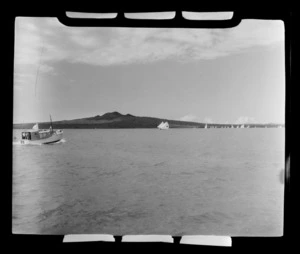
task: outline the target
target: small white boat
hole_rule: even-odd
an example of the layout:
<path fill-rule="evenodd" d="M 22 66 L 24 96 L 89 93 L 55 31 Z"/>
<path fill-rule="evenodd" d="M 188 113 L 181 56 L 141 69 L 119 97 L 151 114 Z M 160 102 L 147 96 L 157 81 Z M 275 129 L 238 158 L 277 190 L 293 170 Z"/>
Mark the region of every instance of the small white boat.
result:
<path fill-rule="evenodd" d="M 52 125 L 52 121 L 51 119 L 51 124 L 49 129 L 39 129 L 38 124 L 35 124 L 32 129 L 27 130 L 22 132 L 21 136 L 21 140 L 20 143 L 23 144 L 50 144 L 58 142 L 63 139 L 63 131 L 61 130 L 53 130 Z"/>
<path fill-rule="evenodd" d="M 207 123 L 204 128 L 207 129 Z"/>
<path fill-rule="evenodd" d="M 169 129 L 169 125 L 168 122 L 163 123 L 165 122 L 160 123 L 157 127 L 157 128 L 161 130 Z"/>

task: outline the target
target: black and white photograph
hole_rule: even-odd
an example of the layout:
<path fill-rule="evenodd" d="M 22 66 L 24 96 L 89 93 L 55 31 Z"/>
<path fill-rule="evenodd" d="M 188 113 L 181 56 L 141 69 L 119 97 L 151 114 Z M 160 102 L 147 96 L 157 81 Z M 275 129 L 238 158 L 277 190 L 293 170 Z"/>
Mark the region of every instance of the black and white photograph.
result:
<path fill-rule="evenodd" d="M 12 233 L 17 234 L 64 235 L 71 234 L 152 235 L 283 236 L 285 170 L 285 23 L 280 20 L 243 19 L 237 26 L 229 28 L 104 27 L 86 27 L 66 26 L 55 17 L 20 17 L 15 18 L 14 46 L 12 168 Z"/>

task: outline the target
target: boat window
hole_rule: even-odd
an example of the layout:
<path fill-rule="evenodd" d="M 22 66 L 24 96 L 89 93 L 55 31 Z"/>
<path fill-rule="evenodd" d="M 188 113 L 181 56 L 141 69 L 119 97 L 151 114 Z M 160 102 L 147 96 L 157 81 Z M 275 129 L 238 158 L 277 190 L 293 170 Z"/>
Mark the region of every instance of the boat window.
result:
<path fill-rule="evenodd" d="M 22 139 L 32 140 L 31 139 L 31 134 L 28 132 L 23 132 L 22 135 Z"/>
<path fill-rule="evenodd" d="M 46 138 L 48 136 L 46 132 L 42 133 L 40 133 L 40 138 Z"/>

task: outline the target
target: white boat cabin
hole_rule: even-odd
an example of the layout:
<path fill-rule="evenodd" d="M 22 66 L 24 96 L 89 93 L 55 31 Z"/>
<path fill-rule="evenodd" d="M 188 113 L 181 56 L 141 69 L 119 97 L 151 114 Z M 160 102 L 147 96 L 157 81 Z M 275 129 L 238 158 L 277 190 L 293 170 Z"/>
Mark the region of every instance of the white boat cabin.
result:
<path fill-rule="evenodd" d="M 35 130 L 31 129 L 33 130 L 29 130 L 22 132 L 22 139 L 29 140 L 38 140 L 45 139 L 51 137 L 53 132 L 50 130 Z"/>

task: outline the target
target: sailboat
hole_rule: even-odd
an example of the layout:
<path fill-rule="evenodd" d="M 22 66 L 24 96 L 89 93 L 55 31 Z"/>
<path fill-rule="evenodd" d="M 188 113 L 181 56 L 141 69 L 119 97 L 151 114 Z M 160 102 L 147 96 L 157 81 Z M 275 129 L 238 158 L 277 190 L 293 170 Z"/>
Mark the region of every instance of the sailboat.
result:
<path fill-rule="evenodd" d="M 240 128 L 244 128 L 244 124 L 242 125 L 241 126 Z"/>
<path fill-rule="evenodd" d="M 169 125 L 168 122 L 163 122 L 161 123 L 156 127 L 161 130 L 169 129 Z"/>
<path fill-rule="evenodd" d="M 50 121 L 51 123 L 49 129 L 39 129 L 38 123 L 37 123 L 30 129 L 22 132 L 21 135 L 21 144 L 52 144 L 60 141 L 63 137 L 63 131 L 61 130 L 54 130 L 53 131 L 51 115 L 50 117 Z"/>
<path fill-rule="evenodd" d="M 207 129 L 207 123 L 204 128 Z"/>

